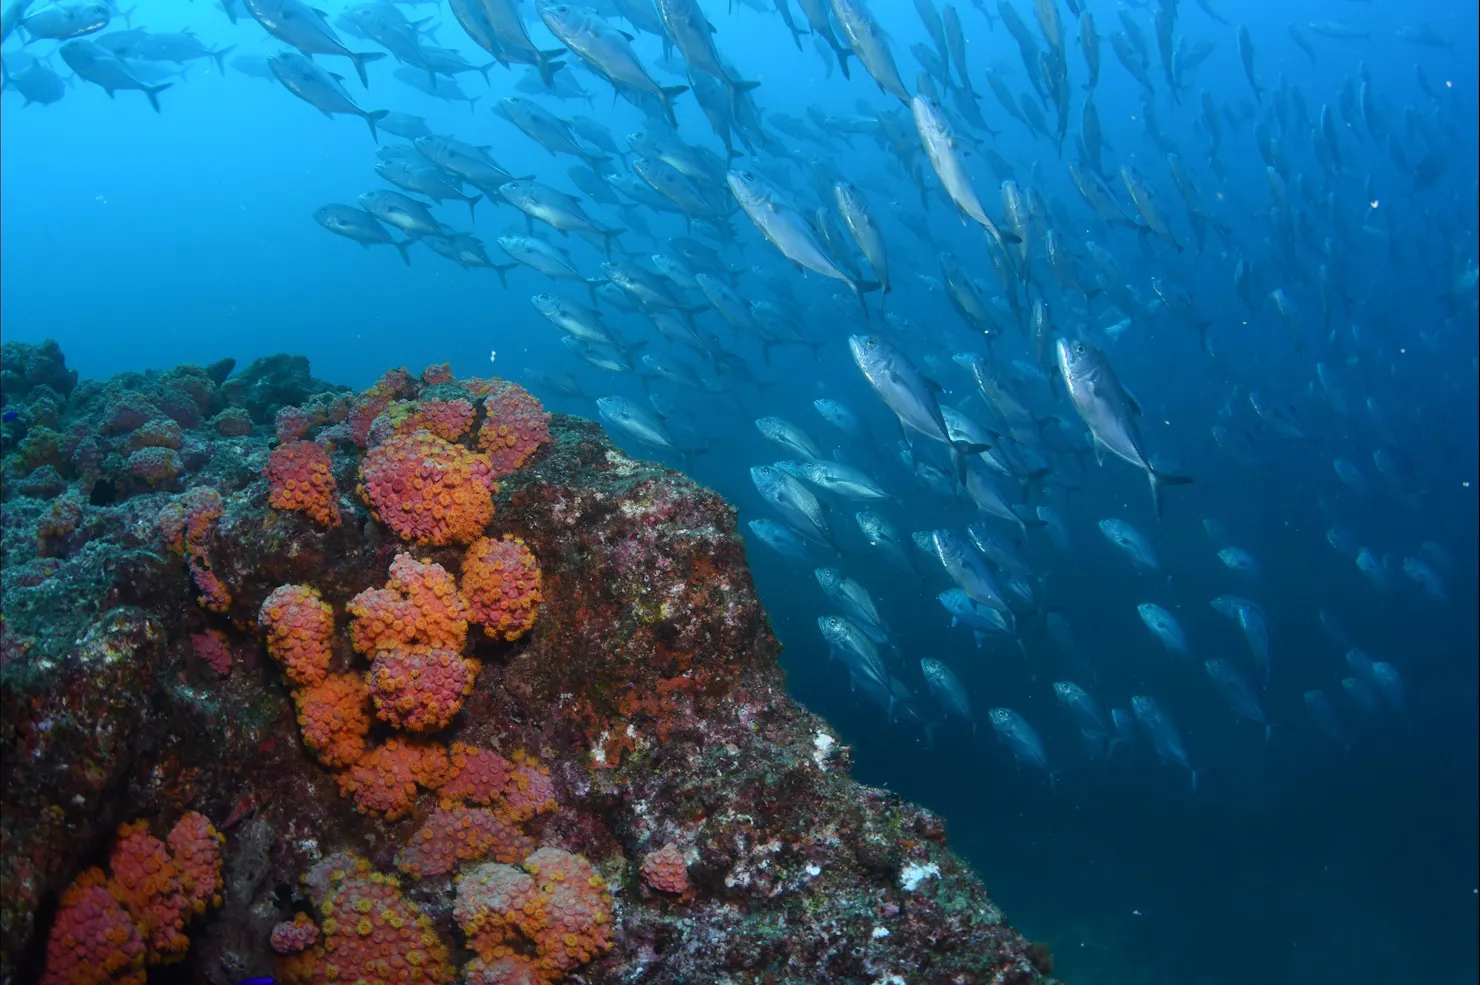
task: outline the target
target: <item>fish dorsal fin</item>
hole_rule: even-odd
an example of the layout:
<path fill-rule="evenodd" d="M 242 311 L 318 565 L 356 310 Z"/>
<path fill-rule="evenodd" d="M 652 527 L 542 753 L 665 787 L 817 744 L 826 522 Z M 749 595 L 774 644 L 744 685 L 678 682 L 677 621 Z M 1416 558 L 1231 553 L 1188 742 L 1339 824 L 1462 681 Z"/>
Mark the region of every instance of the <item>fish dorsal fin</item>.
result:
<path fill-rule="evenodd" d="M 332 73 L 327 73 L 330 77 L 341 83 L 345 82 L 344 81 L 344 76 L 338 74 Z"/>
<path fill-rule="evenodd" d="M 1144 413 L 1139 403 L 1131 392 L 1122 386 L 1122 391 L 1130 408 L 1135 415 L 1140 416 Z"/>
<path fill-rule="evenodd" d="M 632 42 L 636 40 L 635 36 L 631 34 L 624 31 L 617 31 L 630 42 Z"/>

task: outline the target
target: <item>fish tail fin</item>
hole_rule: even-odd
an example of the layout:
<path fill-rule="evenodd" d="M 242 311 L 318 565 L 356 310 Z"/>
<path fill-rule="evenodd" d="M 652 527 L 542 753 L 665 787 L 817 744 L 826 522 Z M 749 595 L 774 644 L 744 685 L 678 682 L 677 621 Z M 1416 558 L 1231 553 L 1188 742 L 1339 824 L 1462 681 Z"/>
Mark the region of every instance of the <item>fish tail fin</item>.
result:
<path fill-rule="evenodd" d="M 354 64 L 356 72 L 363 86 L 368 90 L 368 77 L 366 66 L 369 62 L 385 58 L 385 52 L 349 52 L 348 55 Z"/>
<path fill-rule="evenodd" d="M 161 108 L 157 98 L 159 93 L 171 87 L 174 83 L 168 82 L 157 85 L 144 87 L 144 92 L 155 112 L 161 112 Z"/>
<path fill-rule="evenodd" d="M 367 111 L 364 116 L 372 136 L 373 141 L 378 145 L 378 132 L 375 124 L 389 114 L 388 110 Z"/>
<path fill-rule="evenodd" d="M 671 101 L 689 89 L 687 85 L 676 85 L 674 86 L 660 86 L 660 97 L 666 117 L 671 125 L 677 127 L 676 118 Z"/>
<path fill-rule="evenodd" d="M 737 112 L 742 96 L 760 86 L 761 82 L 752 80 L 735 80 L 727 77 L 725 81 L 730 97 L 730 101 L 733 112 Z"/>
<path fill-rule="evenodd" d="M 833 46 L 837 56 L 840 69 L 844 78 L 851 79 L 850 70 L 847 61 L 847 56 L 852 52 L 834 40 Z"/>
<path fill-rule="evenodd" d="M 1166 485 L 1185 485 L 1191 483 L 1195 480 L 1188 476 L 1163 473 L 1148 467 L 1147 472 L 1153 501 L 1154 511 L 1159 521 L 1162 517 L 1161 486 Z"/>
<path fill-rule="evenodd" d="M 474 207 L 478 202 L 483 200 L 483 195 L 473 195 L 466 199 L 470 212 L 470 222 L 475 218 L 474 211 Z"/>
<path fill-rule="evenodd" d="M 394 241 L 392 245 L 396 248 L 407 267 L 411 265 L 411 261 L 409 251 L 409 247 L 416 241 L 408 239 L 401 241 Z"/>
<path fill-rule="evenodd" d="M 611 228 L 607 229 L 598 229 L 603 239 L 605 252 L 609 259 L 612 254 L 612 247 L 613 243 L 624 230 L 617 228 Z"/>
<path fill-rule="evenodd" d="M 565 49 L 538 50 L 537 59 L 537 69 L 544 86 L 553 89 L 555 73 L 565 66 L 565 62 L 557 60 L 565 53 Z"/>
<path fill-rule="evenodd" d="M 225 56 L 235 49 L 236 45 L 233 44 L 217 50 L 210 53 L 210 57 L 216 62 L 219 72 L 224 75 L 225 69 Z"/>
<path fill-rule="evenodd" d="M 494 264 L 493 268 L 498 276 L 502 287 L 507 288 L 507 272 L 517 267 L 518 263 L 511 263 L 509 264 Z"/>

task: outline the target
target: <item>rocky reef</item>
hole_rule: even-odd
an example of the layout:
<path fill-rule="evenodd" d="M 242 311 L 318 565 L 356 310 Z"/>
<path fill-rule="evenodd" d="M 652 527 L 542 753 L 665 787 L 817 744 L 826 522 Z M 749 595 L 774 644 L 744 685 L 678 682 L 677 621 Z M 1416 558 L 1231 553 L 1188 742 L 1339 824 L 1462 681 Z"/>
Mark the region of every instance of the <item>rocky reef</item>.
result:
<path fill-rule="evenodd" d="M 142 982 L 163 964 L 169 980 L 229 985 L 261 975 L 288 982 L 651 983 L 911 983 L 1026 985 L 1050 981 L 1051 959 L 1009 927 L 976 876 L 949 851 L 939 817 L 850 777 L 850 752 L 828 725 L 788 697 L 775 639 L 754 590 L 731 506 L 678 473 L 622 455 L 590 421 L 548 414 L 522 389 L 500 380 L 455 380 L 445 366 L 393 371 L 360 394 L 313 379 L 305 359 L 290 356 L 79 381 L 56 345 L 5 344 L 0 360 L 3 413 L 3 625 L 0 634 L 0 733 L 6 810 L 0 816 L 0 983 Z"/>

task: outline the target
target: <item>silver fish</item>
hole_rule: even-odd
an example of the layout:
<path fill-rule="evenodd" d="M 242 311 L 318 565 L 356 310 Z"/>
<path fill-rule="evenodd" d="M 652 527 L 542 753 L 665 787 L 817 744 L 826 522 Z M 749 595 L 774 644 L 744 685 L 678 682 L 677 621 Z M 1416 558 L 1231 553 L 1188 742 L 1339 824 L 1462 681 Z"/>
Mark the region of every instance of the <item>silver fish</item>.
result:
<path fill-rule="evenodd" d="M 359 53 L 350 51 L 340 40 L 321 13 L 302 0 L 243 0 L 248 11 L 270 34 L 306 55 L 323 54 L 344 56 L 352 60 L 363 87 L 368 88 L 367 63 L 386 57 L 384 52 Z"/>
<path fill-rule="evenodd" d="M 1138 722 L 1147 734 L 1160 758 L 1181 766 L 1190 772 L 1192 789 L 1196 792 L 1198 784 L 1198 771 L 1192 768 L 1185 746 L 1175 725 L 1170 718 L 1155 700 L 1146 696 L 1134 696 L 1131 700 L 1133 711 Z"/>
<path fill-rule="evenodd" d="M 799 266 L 844 283 L 852 289 L 862 305 L 863 292 L 877 288 L 877 283 L 856 281 L 843 271 L 822 247 L 810 225 L 773 185 L 750 172 L 733 170 L 727 173 L 728 186 L 743 210 L 763 236 L 785 256 Z"/>
<path fill-rule="evenodd" d="M 1060 338 L 1056 344 L 1058 367 L 1076 410 L 1089 429 L 1097 445 L 1145 471 L 1149 480 L 1156 514 L 1161 515 L 1161 485 L 1184 484 L 1193 481 L 1188 477 L 1160 472 L 1149 460 L 1137 421 L 1142 410 L 1120 383 L 1104 354 L 1088 342 Z"/>
<path fill-rule="evenodd" d="M 964 687 L 953 671 L 941 661 L 931 658 L 922 658 L 920 662 L 921 671 L 933 695 L 946 711 L 971 722 L 972 716 L 969 698 Z"/>
<path fill-rule="evenodd" d="M 773 465 L 752 467 L 749 474 L 760 495 L 777 510 L 793 529 L 809 539 L 836 549 L 825 508 L 804 482 Z"/>

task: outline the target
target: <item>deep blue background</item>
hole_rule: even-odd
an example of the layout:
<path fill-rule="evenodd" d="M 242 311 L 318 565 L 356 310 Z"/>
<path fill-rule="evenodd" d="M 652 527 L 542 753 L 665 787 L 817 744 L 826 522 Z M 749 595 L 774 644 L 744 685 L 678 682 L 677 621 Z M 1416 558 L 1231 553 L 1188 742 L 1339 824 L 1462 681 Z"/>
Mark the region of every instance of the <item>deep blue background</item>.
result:
<path fill-rule="evenodd" d="M 858 774 L 937 809 L 1016 925 L 1052 945 L 1066 980 L 1090 983 L 1473 983 L 1476 978 L 1476 348 L 1473 306 L 1449 313 L 1440 301 L 1452 244 L 1475 257 L 1475 10 L 1455 3 L 1232 4 L 1218 8 L 1249 25 L 1266 85 L 1283 73 L 1317 113 L 1365 59 L 1391 127 L 1407 104 L 1431 111 L 1415 80 L 1415 60 L 1447 94 L 1441 117 L 1454 153 L 1439 186 L 1411 198 L 1385 152 L 1357 133 L 1342 137 L 1351 178 L 1338 187 L 1349 205 L 1372 175 L 1380 224 L 1394 240 L 1352 254 L 1352 315 L 1363 341 L 1339 352 L 1355 404 L 1370 393 L 1384 408 L 1409 471 L 1405 493 L 1381 487 L 1368 457 L 1382 439 L 1368 415 L 1334 416 L 1312 392 L 1314 352 L 1296 353 L 1269 309 L 1251 316 L 1232 292 L 1233 257 L 1213 236 L 1203 257 L 1175 256 L 1093 226 L 1050 145 L 1035 142 L 986 95 L 982 106 L 1021 182 L 1065 203 L 1143 292 L 1148 274 L 1173 272 L 1213 320 L 1219 358 L 1206 360 L 1189 331 L 1162 326 L 1114 344 L 1115 364 L 1145 406 L 1148 439 L 1198 479 L 1169 493 L 1166 521 L 1152 518 L 1142 477 L 1129 467 L 1062 464 L 1062 480 L 1082 487 L 1067 504 L 1076 550 L 1065 557 L 1034 537 L 1034 555 L 1078 641 L 1073 656 L 1032 635 L 1027 658 L 1001 645 L 977 651 L 932 598 L 948 584 L 934 572 L 928 589 L 870 564 L 850 529 L 843 568 L 868 584 L 899 634 L 905 674 L 921 656 L 943 657 L 967 683 L 982 728 L 944 727 L 931 748 L 850 690 L 818 639 L 814 619 L 827 609 L 809 571 L 752 543 L 752 563 L 798 697 L 827 716 L 858 749 Z M 314 208 L 377 187 L 372 144 L 360 120 L 324 118 L 279 87 L 198 62 L 151 113 L 141 94 L 77 84 L 57 106 L 27 108 L 6 92 L 0 117 L 0 319 L 7 340 L 57 339 L 83 376 L 284 351 L 307 353 L 318 377 L 363 387 L 388 367 L 450 360 L 459 374 L 522 376 L 523 368 L 573 370 L 590 394 L 643 395 L 637 384 L 574 364 L 526 297 L 549 286 L 522 268 L 502 291 L 491 271 L 463 271 L 418 248 L 408 269 L 390 249 L 363 251 L 311 222 Z M 808 326 L 829 343 L 818 358 L 786 347 L 764 366 L 754 345 L 731 342 L 772 386 L 742 392 L 742 412 L 679 393 L 716 446 L 692 471 L 736 502 L 744 519 L 768 515 L 744 468 L 779 457 L 749 421 L 774 412 L 833 442 L 809 401 L 832 395 L 864 413 L 878 438 L 884 481 L 903 493 L 908 478 L 894 463 L 894 427 L 849 361 L 839 313 Z M 810 43 L 798 54 L 774 15 L 708 4 L 720 45 L 768 110 L 802 115 L 808 101 L 836 114 L 888 103 L 856 65 L 851 84 L 826 70 Z M 1247 124 L 1223 129 L 1224 186 L 1208 172 L 1195 92 L 1171 104 L 1152 53 L 1159 119 L 1210 203 L 1261 267 L 1260 293 L 1284 284 L 1314 326 L 1314 296 L 1269 264 L 1266 179 Z M 1156 600 L 1183 620 L 1198 660 L 1220 655 L 1248 665 L 1243 639 L 1206 601 L 1225 590 L 1256 596 L 1270 614 L 1275 676 L 1265 703 L 1277 735 L 1266 748 L 1255 725 L 1234 722 L 1196 664 L 1173 664 L 1138 621 L 1136 603 Z M 1181 770 L 1159 766 L 1144 743 L 1113 763 L 1090 763 L 1050 688 L 1066 677 L 1090 687 L 1107 707 L 1150 692 L 1172 712 L 1204 777 L 1194 797 Z M 1407 713 L 1358 726 L 1346 752 L 1309 728 L 1300 695 L 1315 686 L 1336 697 L 1346 664 L 1315 621 L 1321 607 L 1332 610 L 1362 648 L 1401 669 L 1410 692 Z M 493 147 L 503 165 L 567 189 L 570 159 L 554 159 L 486 109 L 517 77 L 500 69 L 476 110 L 436 103 L 393 80 L 388 61 L 372 66 L 370 91 L 349 85 L 361 105 L 426 114 L 434 130 Z M 1103 38 L 1099 106 L 1111 165 L 1129 162 L 1149 176 L 1178 235 L 1190 237 L 1158 151 L 1142 138 L 1139 91 L 1109 49 L 1117 9 L 1091 1 Z M 1455 559 L 1448 607 L 1425 600 L 1395 571 L 1393 593 L 1382 597 L 1324 541 L 1323 498 L 1374 551 L 1400 556 L 1433 539 Z M 930 327 L 937 357 L 979 346 L 915 272 L 938 276 L 931 252 L 887 219 L 896 287 L 889 306 Z M 250 19 L 234 27 L 212 5 L 140 0 L 134 23 L 267 54 L 277 48 Z M 1218 44 L 1193 81 L 1233 107 L 1250 101 L 1231 32 L 1184 2 L 1178 33 Z M 1041 774 L 1017 770 L 984 721 L 986 707 L 1009 704 L 1038 726 L 1061 777 L 1052 791 Z M 962 3 L 977 88 L 989 63 L 1026 88 L 1015 45 Z M 1242 395 L 1252 386 L 1295 405 L 1320 444 L 1285 443 L 1255 423 Z M 1117 515 L 1154 538 L 1163 573 L 1136 578 L 1094 524 Z M 1199 522 L 1217 517 L 1266 570 L 1257 588 L 1219 566 Z M 1324 18 L 1363 25 L 1375 43 L 1313 40 L 1322 56 L 1315 66 L 1290 42 L 1286 26 Z M 918 490 L 892 515 L 904 530 L 968 522 L 970 509 Z M 916 70 L 906 46 L 924 35 L 909 2 L 874 3 L 908 84 Z M 934 233 L 975 275 L 992 282 L 978 238 L 933 202 Z M 617 136 L 641 127 L 641 115 L 585 75 L 596 104 L 549 105 L 609 121 Z M 1228 457 L 1207 436 L 1226 403 L 1261 455 L 1252 465 Z M 846 174 L 895 183 L 866 137 L 832 162 Z M 1337 483 L 1329 461 L 1339 454 L 1361 462 L 1378 492 L 1361 499 Z M 1394 41 L 1397 26 L 1426 22 L 1458 41 L 1452 52 Z M 486 242 L 524 227 L 513 211 L 481 205 L 474 229 Z M 739 217 L 740 263 L 781 265 Z M 719 147 L 686 96 L 678 105 L 685 137 Z M 1085 69 L 1064 10 L 1076 122 Z M 823 302 L 834 289 L 783 268 L 806 296 Z M 444 10 L 441 43 L 476 54 Z M 960 374 L 943 377 L 952 401 L 966 407 L 971 383 Z M 552 409 L 593 415 L 590 402 L 545 395 Z M 571 239 L 578 265 L 594 275 L 600 254 Z M 1287 148 L 1297 171 L 1317 168 L 1305 144 Z M 631 338 L 652 336 L 638 319 L 615 317 Z M 467 229 L 465 209 L 454 202 L 438 214 Z M 1068 416 L 1039 383 L 1035 403 Z M 647 36 L 637 46 L 652 65 L 660 48 Z M 649 218 L 655 231 L 680 232 L 673 219 Z M 537 45 L 552 43 L 526 7 Z M 1149 11 L 1131 10 L 1152 41 Z"/>

